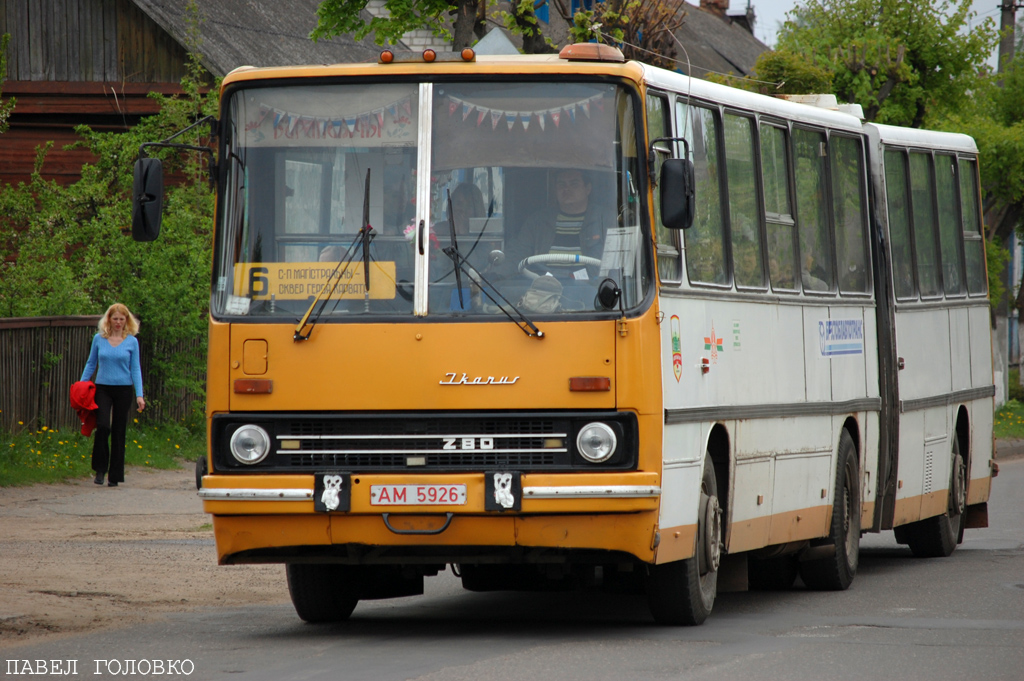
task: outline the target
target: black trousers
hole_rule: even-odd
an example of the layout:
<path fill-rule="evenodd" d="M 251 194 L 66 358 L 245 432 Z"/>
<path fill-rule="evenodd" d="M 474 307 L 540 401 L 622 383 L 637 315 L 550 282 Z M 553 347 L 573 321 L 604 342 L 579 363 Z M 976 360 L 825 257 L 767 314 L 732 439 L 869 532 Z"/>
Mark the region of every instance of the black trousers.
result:
<path fill-rule="evenodd" d="M 134 387 L 130 385 L 112 385 L 96 384 L 95 401 L 98 407 L 97 420 L 92 457 L 92 469 L 98 473 L 108 473 L 108 482 L 124 482 L 126 428 L 130 409 L 134 401 Z"/>

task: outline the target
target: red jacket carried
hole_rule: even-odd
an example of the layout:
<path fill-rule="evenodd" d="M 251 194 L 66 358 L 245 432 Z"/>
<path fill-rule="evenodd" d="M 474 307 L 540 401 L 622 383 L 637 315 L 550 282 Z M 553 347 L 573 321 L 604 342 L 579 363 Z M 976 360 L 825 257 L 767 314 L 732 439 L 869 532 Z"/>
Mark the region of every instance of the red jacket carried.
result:
<path fill-rule="evenodd" d="M 98 406 L 94 400 L 96 388 L 95 383 L 91 381 L 80 381 L 73 384 L 70 389 L 70 399 L 71 405 L 77 412 L 82 424 L 81 433 L 88 437 L 96 427 Z"/>

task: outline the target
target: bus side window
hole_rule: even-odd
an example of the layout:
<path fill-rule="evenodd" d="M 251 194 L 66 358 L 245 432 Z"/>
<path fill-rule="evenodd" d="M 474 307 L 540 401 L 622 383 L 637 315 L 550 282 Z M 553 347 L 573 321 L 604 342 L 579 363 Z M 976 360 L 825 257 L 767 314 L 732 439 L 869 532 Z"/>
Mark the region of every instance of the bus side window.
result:
<path fill-rule="evenodd" d="M 913 255 L 910 236 L 910 217 L 907 192 L 907 176 L 905 154 L 899 151 L 886 150 L 884 154 L 886 198 L 893 281 L 895 296 L 899 300 L 911 299 L 916 296 Z"/>
<path fill-rule="evenodd" d="M 773 290 L 792 290 L 796 288 L 797 275 L 794 227 L 789 189 L 789 165 L 787 156 L 786 129 L 772 125 L 762 124 L 760 138 L 761 160 L 767 231 L 767 249 L 769 261 L 769 276 Z"/>
<path fill-rule="evenodd" d="M 727 189 L 734 278 L 737 287 L 763 288 L 765 282 L 762 261 L 761 233 L 756 188 L 753 130 L 753 121 L 749 118 L 726 114 L 724 120 L 726 151 Z"/>
<path fill-rule="evenodd" d="M 833 290 L 833 271 L 826 198 L 825 137 L 823 133 L 798 128 L 793 130 L 797 222 L 799 239 L 801 280 L 805 291 L 826 292 Z"/>
<path fill-rule="evenodd" d="M 931 169 L 931 155 L 925 152 L 910 152 L 910 171 L 912 206 L 912 219 L 918 278 L 918 286 L 922 297 L 935 297 L 941 295 L 939 276 L 939 260 L 936 241 L 936 222 L 934 212 L 934 188 Z"/>
<path fill-rule="evenodd" d="M 961 200 L 963 235 L 967 269 L 967 287 L 971 295 L 984 295 L 987 291 L 987 280 L 983 238 L 980 229 L 980 215 L 979 211 L 976 160 L 961 158 L 959 162 L 959 180 Z"/>
<path fill-rule="evenodd" d="M 947 154 L 935 154 L 936 191 L 938 206 L 938 219 L 940 242 L 941 268 L 944 292 L 948 296 L 960 296 L 963 292 L 963 263 L 960 250 L 961 237 L 957 217 L 957 184 L 955 175 L 956 169 L 953 155 Z"/>
<path fill-rule="evenodd" d="M 678 245 L 678 230 L 667 229 L 662 223 L 660 202 L 656 190 L 653 201 L 655 238 L 656 242 L 657 264 L 660 277 L 663 282 L 679 282 L 681 273 L 680 255 Z M 671 136 L 668 105 L 665 96 L 649 94 L 647 98 L 647 130 L 649 142 L 657 138 Z M 659 178 L 661 165 L 667 156 L 656 150 L 652 150 L 655 160 L 655 178 Z M 668 148 L 665 143 L 659 143 L 658 148 Z"/>
<path fill-rule="evenodd" d="M 833 135 L 830 139 L 830 157 L 832 185 L 832 198 L 839 287 L 841 293 L 868 293 L 868 265 L 865 220 L 866 214 L 863 181 L 862 148 L 858 140 L 849 137 Z"/>
<path fill-rule="evenodd" d="M 725 262 L 724 234 L 719 173 L 720 171 L 719 134 L 715 113 L 710 109 L 676 102 L 677 120 L 684 129 L 684 137 L 688 139 L 695 172 L 695 215 L 692 227 L 684 231 L 686 267 L 690 282 L 729 284 Z"/>

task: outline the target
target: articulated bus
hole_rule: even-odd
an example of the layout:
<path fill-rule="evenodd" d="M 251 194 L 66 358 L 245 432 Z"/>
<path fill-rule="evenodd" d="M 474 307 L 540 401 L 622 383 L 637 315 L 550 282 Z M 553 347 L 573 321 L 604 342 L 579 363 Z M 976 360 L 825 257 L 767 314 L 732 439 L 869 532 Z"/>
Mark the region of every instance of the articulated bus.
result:
<path fill-rule="evenodd" d="M 421 594 L 424 578 L 451 568 L 469 591 L 604 587 L 646 594 L 655 622 L 698 625 L 711 613 L 717 592 L 761 588 L 847 589 L 856 574 L 861 534 L 889 530 L 917 556 L 948 556 L 970 527 L 986 527 L 993 462 L 993 367 L 976 146 L 967 136 L 870 124 L 846 110 L 757 95 L 630 61 L 608 45 L 573 45 L 558 55 L 498 57 L 383 52 L 377 64 L 237 69 L 224 78 L 218 130 L 217 207 L 210 315 L 207 407 L 208 455 L 201 463 L 199 495 L 213 522 L 220 564 L 283 563 L 296 613 L 309 623 L 348 619 L 359 600 Z M 142 158 L 137 169 L 137 238 L 154 239 L 159 230 L 159 161 Z"/>

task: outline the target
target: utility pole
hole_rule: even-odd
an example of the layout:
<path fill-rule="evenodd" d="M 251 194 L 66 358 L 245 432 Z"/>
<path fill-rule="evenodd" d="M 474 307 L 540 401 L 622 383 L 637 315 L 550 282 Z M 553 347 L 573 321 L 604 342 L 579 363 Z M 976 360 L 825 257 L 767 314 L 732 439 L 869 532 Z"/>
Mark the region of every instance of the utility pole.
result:
<path fill-rule="evenodd" d="M 1021 6 L 1016 0 L 1001 0 L 1000 8 L 1001 12 L 999 53 L 997 71 L 1002 74 L 1004 69 L 1014 57 L 1015 47 L 1015 18 L 1017 9 Z"/>

